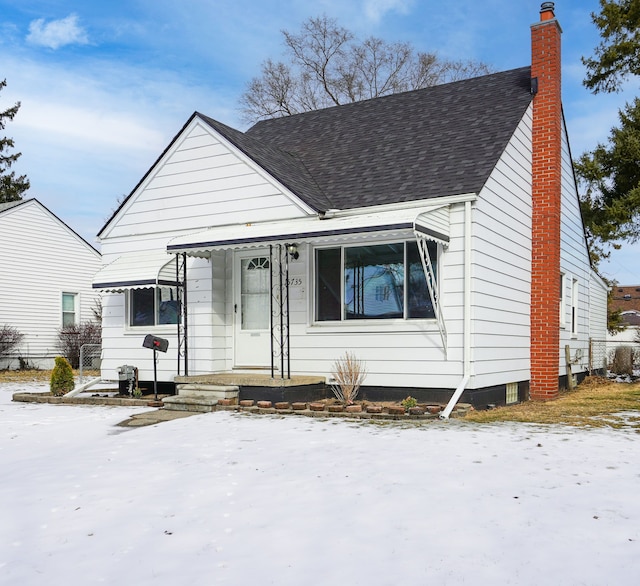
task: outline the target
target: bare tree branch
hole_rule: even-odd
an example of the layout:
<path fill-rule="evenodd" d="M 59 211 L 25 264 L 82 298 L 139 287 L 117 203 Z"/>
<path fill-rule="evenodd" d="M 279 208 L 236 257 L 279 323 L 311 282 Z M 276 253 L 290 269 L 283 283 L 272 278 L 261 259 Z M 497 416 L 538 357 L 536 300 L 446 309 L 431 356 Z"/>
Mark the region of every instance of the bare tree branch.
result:
<path fill-rule="evenodd" d="M 426 87 L 442 83 L 489 73 L 491 69 L 485 64 L 472 61 L 449 61 L 438 58 L 436 54 L 417 52 L 410 43 L 392 43 L 373 37 L 358 41 L 352 32 L 340 26 L 336 20 L 324 16 L 307 19 L 298 34 L 282 31 L 288 62 L 275 62 L 269 59 L 263 63 L 261 76 L 250 81 L 241 99 L 243 117 L 248 123 L 275 117 L 288 116 L 303 112 Z"/>

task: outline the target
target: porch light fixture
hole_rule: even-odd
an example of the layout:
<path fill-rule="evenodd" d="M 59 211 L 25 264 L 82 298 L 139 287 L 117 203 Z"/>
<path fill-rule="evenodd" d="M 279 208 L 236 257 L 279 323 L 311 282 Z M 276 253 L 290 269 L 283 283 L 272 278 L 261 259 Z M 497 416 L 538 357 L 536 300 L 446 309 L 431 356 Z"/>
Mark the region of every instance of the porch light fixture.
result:
<path fill-rule="evenodd" d="M 285 245 L 290 258 L 297 260 L 299 257 L 298 247 L 296 243 L 291 243 Z"/>

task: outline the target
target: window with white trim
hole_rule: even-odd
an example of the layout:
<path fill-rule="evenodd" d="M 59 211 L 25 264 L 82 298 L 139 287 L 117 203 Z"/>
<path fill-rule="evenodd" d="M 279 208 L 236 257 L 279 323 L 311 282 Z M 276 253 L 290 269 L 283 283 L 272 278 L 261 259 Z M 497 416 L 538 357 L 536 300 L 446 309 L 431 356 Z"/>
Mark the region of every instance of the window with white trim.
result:
<path fill-rule="evenodd" d="M 159 325 L 164 325 L 177 324 L 179 316 L 177 295 L 177 291 L 175 287 L 155 287 L 151 288 L 134 289 L 129 291 L 129 325 L 132 327 L 147 327 Z"/>
<path fill-rule="evenodd" d="M 78 294 L 76 293 L 62 292 L 62 327 L 64 328 L 71 327 L 77 324 L 77 306 Z"/>
<path fill-rule="evenodd" d="M 416 241 L 407 241 L 384 244 L 375 244 L 319 248 L 315 250 L 314 274 L 315 278 L 315 320 L 320 322 L 331 321 L 402 319 L 413 319 L 418 318 L 433 319 L 435 315 Z M 437 264 L 437 245 L 433 242 L 428 242 L 429 255 L 435 271 Z"/>
<path fill-rule="evenodd" d="M 566 275 L 563 273 L 561 273 L 560 278 L 560 282 L 559 309 L 560 327 L 566 327 Z"/>
<path fill-rule="evenodd" d="M 577 278 L 572 280 L 571 295 L 571 331 L 572 335 L 578 335 L 578 297 L 579 291 L 578 282 Z"/>

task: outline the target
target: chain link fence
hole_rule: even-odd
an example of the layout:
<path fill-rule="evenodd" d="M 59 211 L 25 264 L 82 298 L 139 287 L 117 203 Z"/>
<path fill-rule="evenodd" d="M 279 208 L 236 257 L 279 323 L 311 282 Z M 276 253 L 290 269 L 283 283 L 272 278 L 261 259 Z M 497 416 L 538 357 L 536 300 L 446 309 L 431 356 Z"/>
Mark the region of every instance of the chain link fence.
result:
<path fill-rule="evenodd" d="M 608 340 L 599 340 L 591 339 L 589 346 L 589 370 L 590 374 L 603 374 L 607 372 L 613 372 L 617 374 L 630 374 L 635 370 L 640 370 L 640 342 L 632 341 Z"/>
<path fill-rule="evenodd" d="M 88 376 L 96 377 L 100 375 L 101 359 L 101 344 L 85 344 L 80 347 L 79 372 L 79 384 L 83 384 L 85 376 L 90 377 Z"/>

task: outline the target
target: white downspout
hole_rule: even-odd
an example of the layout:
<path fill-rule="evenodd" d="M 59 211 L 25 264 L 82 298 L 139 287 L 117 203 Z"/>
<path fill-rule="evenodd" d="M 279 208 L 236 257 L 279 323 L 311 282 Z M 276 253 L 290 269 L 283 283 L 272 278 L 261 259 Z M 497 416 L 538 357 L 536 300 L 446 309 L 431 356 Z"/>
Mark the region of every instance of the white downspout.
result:
<path fill-rule="evenodd" d="M 448 419 L 450 415 L 465 389 L 469 381 L 471 374 L 471 201 L 464 202 L 465 207 L 464 218 L 464 266 L 463 303 L 463 377 L 447 405 L 440 415 L 440 419 Z"/>
<path fill-rule="evenodd" d="M 68 397 L 70 398 L 74 397 L 102 380 L 101 377 L 97 377 L 75 388 L 71 391 L 65 394 L 64 397 Z"/>

